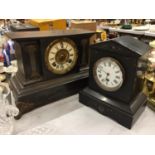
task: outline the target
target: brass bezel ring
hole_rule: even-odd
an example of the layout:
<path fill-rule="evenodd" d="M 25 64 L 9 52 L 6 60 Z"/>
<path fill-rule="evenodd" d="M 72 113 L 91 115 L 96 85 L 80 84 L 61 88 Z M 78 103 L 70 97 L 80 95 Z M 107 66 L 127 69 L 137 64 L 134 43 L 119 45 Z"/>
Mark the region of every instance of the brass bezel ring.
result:
<path fill-rule="evenodd" d="M 78 56 L 78 50 L 76 44 L 71 39 L 67 38 L 63 38 L 61 39 L 57 39 L 51 42 L 47 47 L 45 51 L 45 63 L 49 71 L 50 71 L 55 74 L 65 74 L 72 70 L 75 66 L 77 62 Z M 52 47 L 56 44 L 60 42 L 66 42 L 70 44 L 73 48 L 75 53 L 74 53 L 75 55 L 74 60 L 71 66 L 72 67 L 68 67 L 70 68 L 63 70 L 65 71 L 59 71 L 54 69 L 50 64 L 48 60 L 49 54 L 51 47 Z"/>

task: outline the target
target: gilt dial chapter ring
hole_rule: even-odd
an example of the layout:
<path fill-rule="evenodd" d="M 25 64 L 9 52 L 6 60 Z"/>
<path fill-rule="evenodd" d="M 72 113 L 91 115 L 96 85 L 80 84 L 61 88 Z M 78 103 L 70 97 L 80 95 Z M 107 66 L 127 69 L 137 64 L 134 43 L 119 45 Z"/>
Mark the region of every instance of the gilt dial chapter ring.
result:
<path fill-rule="evenodd" d="M 53 72 L 55 74 L 64 74 L 72 70 L 75 66 L 77 62 L 78 57 L 78 53 L 76 45 L 72 40 L 67 38 L 62 38 L 64 39 L 58 39 L 50 43 L 46 49 L 45 54 L 45 62 L 47 67 L 49 71 Z"/>

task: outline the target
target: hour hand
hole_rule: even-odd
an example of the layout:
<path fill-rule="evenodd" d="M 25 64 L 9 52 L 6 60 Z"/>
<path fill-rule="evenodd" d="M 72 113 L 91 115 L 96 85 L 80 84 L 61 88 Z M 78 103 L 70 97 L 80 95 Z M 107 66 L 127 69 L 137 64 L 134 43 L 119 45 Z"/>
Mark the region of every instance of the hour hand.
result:
<path fill-rule="evenodd" d="M 106 83 L 107 85 L 110 80 L 107 78 L 106 79 Z"/>

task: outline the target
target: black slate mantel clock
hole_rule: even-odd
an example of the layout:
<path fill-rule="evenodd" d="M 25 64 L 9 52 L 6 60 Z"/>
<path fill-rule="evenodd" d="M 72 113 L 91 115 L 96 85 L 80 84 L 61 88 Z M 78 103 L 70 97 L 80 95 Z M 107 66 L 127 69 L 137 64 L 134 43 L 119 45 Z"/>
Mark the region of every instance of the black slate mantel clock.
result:
<path fill-rule="evenodd" d="M 132 37 L 126 36 L 121 37 L 104 42 L 96 44 L 91 46 L 90 55 L 89 86 L 82 91 L 80 93 L 79 99 L 82 103 L 95 109 L 101 113 L 110 117 L 126 127 L 130 129 L 132 125 L 144 109 L 146 101 L 146 97 L 141 91 L 141 85 L 140 80 L 137 75 L 139 69 L 140 59 L 143 55 L 149 51 L 149 46 L 138 40 Z"/>
<path fill-rule="evenodd" d="M 89 46 L 89 39 L 95 32 L 83 30 L 78 30 L 74 29 L 72 30 L 64 30 L 46 31 L 16 32 L 12 32 L 5 34 L 10 38 L 15 41 L 15 46 L 16 54 L 18 65 L 18 71 L 16 75 L 10 80 L 10 87 L 13 91 L 16 100 L 16 104 L 20 111 L 19 119 L 22 114 L 40 106 L 74 94 L 78 92 L 87 85 L 88 77 L 88 68 Z"/>

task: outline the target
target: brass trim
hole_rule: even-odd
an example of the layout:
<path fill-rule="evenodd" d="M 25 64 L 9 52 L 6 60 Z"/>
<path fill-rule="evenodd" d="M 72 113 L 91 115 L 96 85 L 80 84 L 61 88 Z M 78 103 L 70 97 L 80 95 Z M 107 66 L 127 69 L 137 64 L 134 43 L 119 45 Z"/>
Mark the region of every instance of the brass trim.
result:
<path fill-rule="evenodd" d="M 77 62 L 78 56 L 78 50 L 76 44 L 71 39 L 67 38 L 63 38 L 61 39 L 57 39 L 51 42 L 47 47 L 45 51 L 45 63 L 49 71 L 50 71 L 55 74 L 61 74 L 59 75 L 65 74 L 72 70 L 75 66 Z M 75 55 L 74 60 L 72 64 L 69 68 L 64 70 L 65 71 L 59 71 L 53 68 L 50 64 L 48 60 L 49 53 L 51 48 L 56 44 L 60 42 L 66 42 L 72 46 L 74 50 L 75 54 L 74 52 Z"/>

